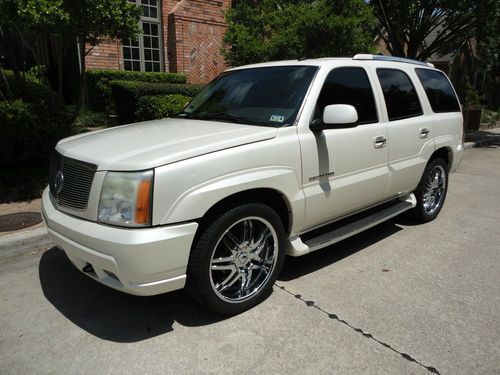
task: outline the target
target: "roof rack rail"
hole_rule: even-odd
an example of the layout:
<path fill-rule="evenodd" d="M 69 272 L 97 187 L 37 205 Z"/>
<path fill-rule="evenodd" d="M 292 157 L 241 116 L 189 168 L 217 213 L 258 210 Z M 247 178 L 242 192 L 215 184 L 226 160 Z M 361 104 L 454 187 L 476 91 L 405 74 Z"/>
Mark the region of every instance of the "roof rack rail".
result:
<path fill-rule="evenodd" d="M 433 67 L 435 66 L 431 63 L 424 61 L 420 61 L 412 59 L 398 57 L 392 56 L 379 55 L 367 54 L 358 54 L 353 57 L 353 60 L 370 60 L 385 61 L 400 62 L 405 63 L 425 66 L 429 67 Z"/>

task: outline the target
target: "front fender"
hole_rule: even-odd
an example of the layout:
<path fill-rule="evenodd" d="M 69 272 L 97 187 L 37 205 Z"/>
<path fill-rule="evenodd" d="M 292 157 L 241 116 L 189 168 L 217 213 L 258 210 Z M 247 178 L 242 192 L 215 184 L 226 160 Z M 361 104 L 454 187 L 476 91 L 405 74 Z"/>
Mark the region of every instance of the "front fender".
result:
<path fill-rule="evenodd" d="M 281 128 L 278 136 L 274 139 L 244 145 L 184 160 L 157 168 L 155 170 L 153 217 L 153 225 L 163 225 L 200 219 L 212 207 L 225 198 L 237 193 L 253 189 L 265 188 L 274 190 L 283 195 L 293 215 L 292 232 L 295 225 L 304 222 L 305 200 L 301 185 L 301 167 L 300 150 L 295 128 Z"/>
<path fill-rule="evenodd" d="M 292 168 L 284 167 L 263 167 L 250 170 L 246 170 L 219 177 L 196 186 L 188 190 L 177 199 L 161 220 L 161 224 L 166 224 L 186 221 L 201 217 L 213 206 L 220 201 L 229 196 L 237 193 L 254 189 L 265 188 L 270 188 L 284 195 L 292 212 L 292 217 L 301 218 L 304 214 L 304 200 L 303 193 L 298 185 L 296 173 Z"/>

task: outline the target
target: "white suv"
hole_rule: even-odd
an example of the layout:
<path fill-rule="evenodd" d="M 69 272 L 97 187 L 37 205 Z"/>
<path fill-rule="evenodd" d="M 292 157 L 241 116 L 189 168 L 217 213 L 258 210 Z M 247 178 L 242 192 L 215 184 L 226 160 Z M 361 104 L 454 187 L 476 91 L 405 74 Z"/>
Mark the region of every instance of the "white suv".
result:
<path fill-rule="evenodd" d="M 43 215 L 53 242 L 62 249 L 77 268 L 101 283 L 121 291 L 137 295 L 153 295 L 186 287 L 197 300 L 210 309 L 227 314 L 238 313 L 262 301 L 268 294 L 282 266 L 285 254 L 299 256 L 328 246 L 408 210 L 420 221 L 433 221 L 444 204 L 449 174 L 457 169 L 463 154 L 461 109 L 453 88 L 446 76 L 428 63 L 375 55 L 358 55 L 353 58 L 331 58 L 265 63 L 228 70 L 212 82 L 174 118 L 151 121 L 75 136 L 59 142 L 52 162 L 50 185 L 43 193 Z"/>

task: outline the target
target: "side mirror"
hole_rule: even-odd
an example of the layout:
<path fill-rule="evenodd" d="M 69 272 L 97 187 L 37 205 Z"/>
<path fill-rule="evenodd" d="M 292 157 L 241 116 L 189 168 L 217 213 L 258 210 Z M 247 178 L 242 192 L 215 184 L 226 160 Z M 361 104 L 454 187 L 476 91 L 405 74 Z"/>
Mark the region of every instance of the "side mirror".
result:
<path fill-rule="evenodd" d="M 324 129 L 332 129 L 337 128 L 352 127 L 356 126 L 358 119 L 358 115 L 356 110 L 354 106 L 345 104 L 332 104 L 334 105 L 329 105 L 324 108 L 322 121 L 320 120 L 314 120 L 310 126 L 311 130 L 316 131 L 320 131 Z"/>

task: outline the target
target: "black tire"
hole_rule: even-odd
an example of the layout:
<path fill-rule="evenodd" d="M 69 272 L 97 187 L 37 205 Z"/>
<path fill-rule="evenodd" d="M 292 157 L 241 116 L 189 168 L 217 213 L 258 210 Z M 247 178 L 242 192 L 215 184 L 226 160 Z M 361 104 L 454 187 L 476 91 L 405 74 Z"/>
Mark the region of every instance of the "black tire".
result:
<path fill-rule="evenodd" d="M 272 291 L 272 287 L 282 267 L 284 260 L 284 239 L 285 233 L 282 222 L 277 214 L 269 206 L 259 203 L 248 203 L 233 208 L 224 213 L 203 228 L 192 248 L 187 273 L 187 289 L 194 299 L 210 310 L 225 315 L 234 315 L 249 309 L 263 301 Z"/>
<path fill-rule="evenodd" d="M 444 204 L 448 187 L 448 167 L 445 161 L 440 158 L 435 158 L 428 163 L 424 171 L 421 179 L 414 193 L 417 200 L 417 205 L 412 211 L 413 217 L 418 221 L 423 223 L 432 221 L 437 217 Z M 442 177 L 442 182 L 436 181 L 436 174 Z"/>

